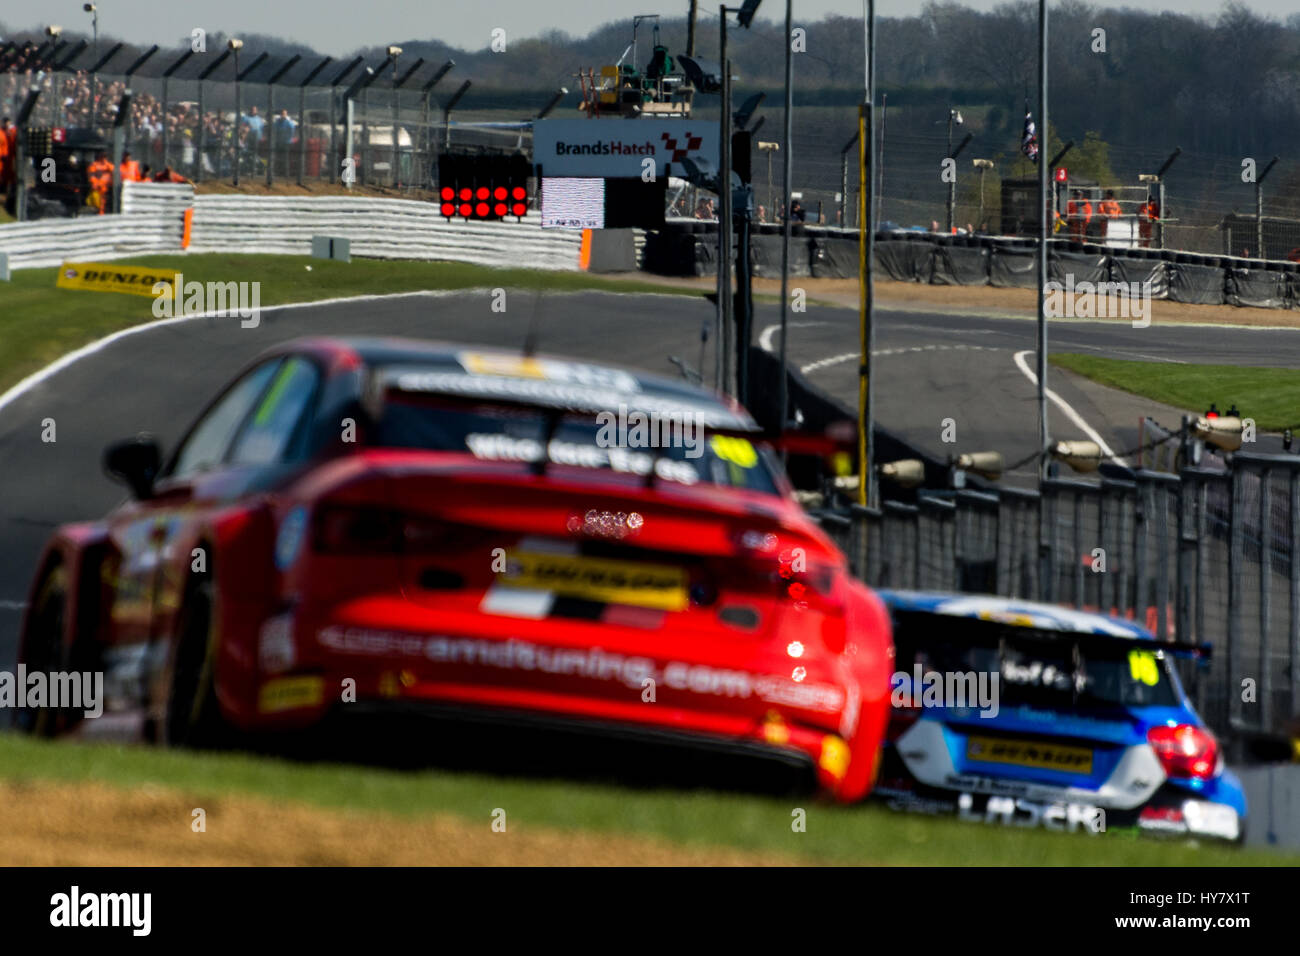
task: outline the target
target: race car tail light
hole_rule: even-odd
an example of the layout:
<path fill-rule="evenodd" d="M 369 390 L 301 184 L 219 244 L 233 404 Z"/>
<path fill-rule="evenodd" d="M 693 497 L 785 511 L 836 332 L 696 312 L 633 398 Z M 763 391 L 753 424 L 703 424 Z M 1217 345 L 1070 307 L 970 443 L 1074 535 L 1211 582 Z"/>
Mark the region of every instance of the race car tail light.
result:
<path fill-rule="evenodd" d="M 317 509 L 313 529 L 313 549 L 318 552 L 331 553 L 396 553 L 401 551 L 403 540 L 401 515 L 388 509 L 332 505 Z"/>
<path fill-rule="evenodd" d="M 425 516 L 366 506 L 328 505 L 317 510 L 313 531 L 313 547 L 317 552 L 330 553 L 412 554 L 445 553 L 452 548 L 463 547 L 486 534 L 469 527 L 452 524 Z"/>
<path fill-rule="evenodd" d="M 1211 734 L 1199 727 L 1187 723 L 1174 726 L 1154 726 L 1148 733 L 1148 740 L 1169 777 L 1183 779 L 1210 779 L 1218 768 L 1219 752 L 1217 742 Z"/>
<path fill-rule="evenodd" d="M 744 594 L 765 595 L 776 598 L 781 604 L 799 610 L 811 608 L 830 613 L 837 613 L 842 610 L 842 604 L 835 596 L 835 566 L 817 561 L 800 562 L 798 571 L 789 561 L 779 560 L 776 554 L 764 557 L 756 556 L 729 559 L 713 568 L 713 578 L 717 592 L 724 596 L 735 596 Z"/>

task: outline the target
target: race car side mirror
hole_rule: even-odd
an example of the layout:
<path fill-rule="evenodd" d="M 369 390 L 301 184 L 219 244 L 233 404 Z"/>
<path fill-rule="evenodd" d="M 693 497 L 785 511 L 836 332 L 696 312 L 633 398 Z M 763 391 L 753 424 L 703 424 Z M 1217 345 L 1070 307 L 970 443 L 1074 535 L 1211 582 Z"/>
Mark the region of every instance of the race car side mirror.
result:
<path fill-rule="evenodd" d="M 141 435 L 134 438 L 114 443 L 105 450 L 103 462 L 108 475 L 128 486 L 136 499 L 145 500 L 152 496 L 154 482 L 161 468 L 162 455 L 160 445 L 152 436 Z"/>

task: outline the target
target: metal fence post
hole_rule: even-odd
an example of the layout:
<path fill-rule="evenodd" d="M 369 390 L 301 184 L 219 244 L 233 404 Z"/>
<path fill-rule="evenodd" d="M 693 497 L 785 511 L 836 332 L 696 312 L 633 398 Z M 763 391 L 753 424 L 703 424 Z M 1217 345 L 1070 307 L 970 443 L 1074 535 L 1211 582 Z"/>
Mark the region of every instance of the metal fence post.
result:
<path fill-rule="evenodd" d="M 1083 550 L 1083 499 L 1082 494 L 1076 491 L 1073 495 L 1073 530 L 1072 545 L 1073 549 L 1072 562 L 1074 573 L 1072 577 L 1072 602 L 1076 607 L 1080 607 L 1085 603 L 1083 592 L 1083 564 L 1082 560 Z"/>
<path fill-rule="evenodd" d="M 1266 466 L 1258 474 L 1260 485 L 1259 508 L 1259 545 L 1260 549 L 1259 574 L 1259 668 L 1259 700 L 1261 729 L 1271 729 L 1272 684 L 1269 651 L 1269 635 L 1271 623 L 1270 539 L 1271 535 L 1271 487 L 1272 469 Z"/>
<path fill-rule="evenodd" d="M 1139 476 L 1134 502 L 1134 531 L 1133 535 L 1134 593 L 1133 609 L 1134 619 L 1140 623 L 1144 623 L 1145 609 L 1149 591 L 1148 573 L 1149 527 L 1151 483 Z"/>
<path fill-rule="evenodd" d="M 1295 712 L 1300 705 L 1300 563 L 1296 559 L 1296 544 L 1300 539 L 1300 472 L 1292 468 L 1288 478 L 1289 518 L 1289 535 L 1292 545 L 1288 560 L 1289 606 L 1289 637 L 1290 711 Z"/>
<path fill-rule="evenodd" d="M 1231 499 L 1229 512 L 1228 587 L 1228 626 L 1226 655 L 1227 663 L 1227 686 L 1229 690 L 1224 699 L 1225 715 L 1225 726 L 1236 726 L 1239 719 L 1237 713 L 1239 709 L 1233 702 L 1240 699 L 1231 692 L 1235 676 L 1239 671 L 1238 653 L 1241 639 L 1241 600 L 1243 596 L 1243 565 L 1244 535 L 1242 508 L 1242 485 L 1240 471 L 1234 468 L 1230 477 L 1231 489 Z"/>
<path fill-rule="evenodd" d="M 1156 572 L 1155 617 L 1155 631 L 1162 640 L 1168 636 L 1168 613 L 1170 577 L 1169 573 L 1170 549 L 1168 510 L 1170 493 L 1166 480 L 1167 476 L 1162 475 L 1160 479 L 1154 480 L 1151 485 L 1151 496 L 1153 507 L 1157 508 L 1155 527 L 1155 537 L 1158 543 Z"/>

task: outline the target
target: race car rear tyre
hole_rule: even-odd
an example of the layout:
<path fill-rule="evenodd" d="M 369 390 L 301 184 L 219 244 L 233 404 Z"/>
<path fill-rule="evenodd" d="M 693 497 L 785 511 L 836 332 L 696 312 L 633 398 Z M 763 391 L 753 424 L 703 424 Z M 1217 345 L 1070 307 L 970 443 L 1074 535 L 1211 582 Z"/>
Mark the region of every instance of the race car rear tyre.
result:
<path fill-rule="evenodd" d="M 196 748 L 218 747 L 227 741 L 227 729 L 221 716 L 215 692 L 214 672 L 217 646 L 217 634 L 214 625 L 215 605 L 212 578 L 207 575 L 192 582 L 187 589 L 182 611 L 177 645 L 173 660 L 163 738 L 169 745 Z"/>
<path fill-rule="evenodd" d="M 47 571 L 37 591 L 29 621 L 29 629 L 24 642 L 24 664 L 28 673 L 42 672 L 47 675 L 68 670 L 69 654 L 65 639 L 67 600 L 67 573 L 61 564 L 56 564 Z M 45 706 L 20 708 L 16 713 L 15 722 L 18 729 L 34 736 L 53 737 L 69 728 L 81 715 L 80 711 Z"/>

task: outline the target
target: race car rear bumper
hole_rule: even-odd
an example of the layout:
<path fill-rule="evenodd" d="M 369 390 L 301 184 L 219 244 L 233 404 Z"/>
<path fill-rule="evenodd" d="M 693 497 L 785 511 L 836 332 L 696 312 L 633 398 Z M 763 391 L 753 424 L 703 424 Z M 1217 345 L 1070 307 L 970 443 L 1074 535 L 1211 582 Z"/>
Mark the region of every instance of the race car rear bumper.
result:
<path fill-rule="evenodd" d="M 1051 830 L 1098 833 L 1119 829 L 1134 829 L 1153 836 L 1194 837 L 1240 842 L 1244 833 L 1245 816 L 1230 804 L 1188 795 L 1187 791 L 1166 782 L 1146 802 L 1134 808 L 1102 807 L 1084 797 L 1010 796 L 949 789 L 921 784 L 907 774 L 895 757 L 887 753 L 882 778 L 874 794 L 893 809 L 935 815 L 953 815 L 969 822 L 1026 827 L 1040 827 Z"/>

